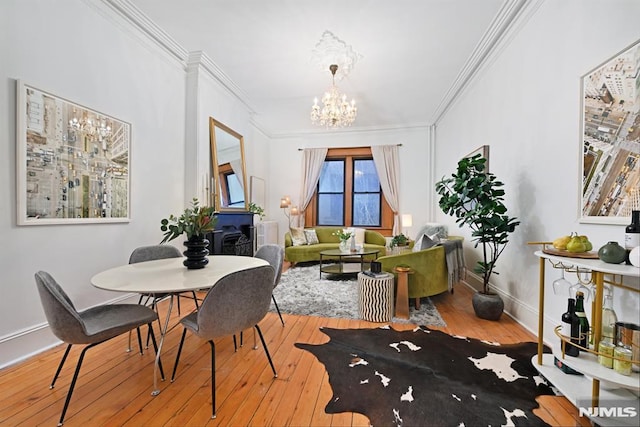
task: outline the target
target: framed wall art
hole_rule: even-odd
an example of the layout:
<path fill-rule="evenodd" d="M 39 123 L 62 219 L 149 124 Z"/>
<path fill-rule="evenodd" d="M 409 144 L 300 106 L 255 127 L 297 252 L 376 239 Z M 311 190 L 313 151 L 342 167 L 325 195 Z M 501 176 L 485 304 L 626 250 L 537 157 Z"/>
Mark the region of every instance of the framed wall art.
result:
<path fill-rule="evenodd" d="M 581 161 L 580 190 L 580 222 L 610 224 L 626 224 L 630 222 L 631 210 L 640 209 L 640 39 L 582 77 L 582 110 L 580 156 Z"/>
<path fill-rule="evenodd" d="M 490 146 L 488 145 L 482 145 L 476 149 L 472 151 L 472 152 L 465 155 L 464 158 L 469 158 L 474 156 L 475 155 L 479 154 L 484 158 L 486 159 L 485 166 L 485 172 L 489 172 L 490 171 L 489 166 L 489 155 L 490 149 L 489 151 Z"/>
<path fill-rule="evenodd" d="M 131 124 L 72 102 L 22 82 L 17 81 L 17 143 L 16 147 L 17 217 L 17 225 L 73 224 L 84 223 L 128 222 L 130 218 L 130 166 Z"/>

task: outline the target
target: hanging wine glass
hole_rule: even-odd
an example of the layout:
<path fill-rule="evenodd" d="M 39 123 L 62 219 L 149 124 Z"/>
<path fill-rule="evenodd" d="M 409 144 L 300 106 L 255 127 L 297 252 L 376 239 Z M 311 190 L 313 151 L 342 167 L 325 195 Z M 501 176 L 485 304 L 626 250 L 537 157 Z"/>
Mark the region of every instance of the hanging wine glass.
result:
<path fill-rule="evenodd" d="M 561 290 L 566 287 L 568 289 L 570 288 L 571 284 L 564 276 L 565 272 L 565 268 L 560 268 L 561 272 L 561 277 L 553 281 L 552 285 L 553 287 L 553 291 L 555 295 L 558 295 Z"/>
<path fill-rule="evenodd" d="M 581 273 L 578 268 L 576 272 L 577 278 L 577 282 L 570 286 L 569 290 L 569 294 L 571 298 L 575 298 L 577 292 L 581 291 L 584 295 L 585 302 L 589 301 L 592 296 L 593 289 L 591 280 L 590 273 L 587 272 L 585 278 L 582 278 Z"/>

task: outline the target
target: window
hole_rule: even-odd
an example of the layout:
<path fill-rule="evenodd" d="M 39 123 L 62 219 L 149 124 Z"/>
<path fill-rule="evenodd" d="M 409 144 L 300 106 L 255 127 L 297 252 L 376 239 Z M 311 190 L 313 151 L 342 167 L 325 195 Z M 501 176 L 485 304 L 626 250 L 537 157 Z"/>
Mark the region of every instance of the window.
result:
<path fill-rule="evenodd" d="M 373 159 L 353 159 L 353 189 L 352 193 L 353 200 L 352 219 L 351 223 L 355 226 L 370 226 L 379 227 L 381 224 L 381 206 L 382 192 Z"/>
<path fill-rule="evenodd" d="M 393 214 L 382 193 L 374 162 L 369 148 L 341 148 L 329 150 L 321 172 L 316 192 L 305 212 L 305 225 L 310 226 L 354 226 L 378 230 L 385 235 L 390 235 L 393 224 Z"/>
<path fill-rule="evenodd" d="M 318 225 L 344 225 L 345 207 L 345 160 L 325 160 L 319 180 L 317 195 L 317 209 Z"/>
<path fill-rule="evenodd" d="M 245 203 L 244 198 L 244 190 L 237 176 L 234 172 L 229 163 L 219 165 L 219 175 L 221 186 L 220 191 L 221 193 L 222 205 L 226 207 L 244 207 Z"/>

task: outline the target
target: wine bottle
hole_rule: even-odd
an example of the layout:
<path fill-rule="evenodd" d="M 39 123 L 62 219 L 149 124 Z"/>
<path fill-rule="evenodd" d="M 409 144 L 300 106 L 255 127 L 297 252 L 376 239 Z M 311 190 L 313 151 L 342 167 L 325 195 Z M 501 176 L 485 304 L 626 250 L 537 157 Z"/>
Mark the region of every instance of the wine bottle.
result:
<path fill-rule="evenodd" d="M 579 324 L 579 320 L 575 312 L 575 299 L 569 297 L 568 302 L 568 307 L 566 312 L 562 314 L 562 323 L 561 334 L 571 340 L 571 342 L 565 342 L 565 354 L 571 356 L 575 357 L 579 355 L 579 349 L 571 343 L 578 338 Z"/>
<path fill-rule="evenodd" d="M 625 241 L 624 245 L 626 252 L 626 258 L 625 260 L 627 265 L 631 265 L 629 255 L 632 249 L 640 245 L 640 210 L 632 210 L 632 220 L 630 224 L 626 226 L 625 233 Z"/>
<path fill-rule="evenodd" d="M 601 340 L 609 342 L 615 344 L 615 325 L 617 321 L 617 316 L 612 306 L 612 296 L 608 294 L 604 298 L 602 317 Z"/>
<path fill-rule="evenodd" d="M 586 314 L 584 310 L 584 293 L 579 291 L 576 294 L 575 313 L 579 320 L 579 345 L 587 350 L 589 347 L 589 322 L 587 318 Z"/>

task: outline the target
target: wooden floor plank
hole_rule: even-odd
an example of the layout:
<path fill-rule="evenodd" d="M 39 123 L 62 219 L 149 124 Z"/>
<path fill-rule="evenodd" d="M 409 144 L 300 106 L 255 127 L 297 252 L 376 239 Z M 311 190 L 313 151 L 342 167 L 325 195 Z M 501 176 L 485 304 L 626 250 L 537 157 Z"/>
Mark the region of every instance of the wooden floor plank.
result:
<path fill-rule="evenodd" d="M 375 328 L 385 324 L 354 320 L 299 316 L 284 314 L 285 324 L 283 328 L 277 313 L 269 313 L 260 324 L 279 376 L 274 379 L 262 347 L 253 350 L 253 331 L 244 331 L 244 345 L 235 353 L 231 337 L 216 339 L 217 419 L 211 419 L 211 376 L 209 343 L 187 333 L 176 381 L 169 381 L 182 329 L 178 324 L 180 316 L 173 312 L 171 319 L 172 330 L 166 336 L 163 352 L 163 360 L 167 380 L 160 383 L 161 394 L 152 397 L 153 351 L 146 350 L 144 356 L 138 355 L 134 339 L 134 352 L 126 354 L 127 336 L 119 337 L 88 351 L 65 422 L 66 427 L 94 425 L 125 426 L 217 426 L 238 425 L 271 426 L 365 426 L 370 424 L 365 416 L 353 413 L 325 414 L 324 409 L 333 395 L 324 366 L 310 353 L 293 346 L 297 342 L 320 344 L 329 341 L 320 328 Z M 66 346 L 61 345 L 0 371 L 0 425 L 52 425 L 58 420 L 80 348 L 73 349 L 54 390 L 49 390 L 48 385 Z M 476 318 L 471 305 L 472 290 L 458 284 L 453 295 L 446 293 L 431 298 L 448 326 L 437 328 L 448 333 L 506 343 L 537 340 L 535 336 L 506 315 L 497 323 Z M 538 398 L 541 407 L 535 412 L 551 425 L 590 426 L 587 419 L 579 417 L 576 408 L 563 397 L 542 396 Z M 413 329 L 415 325 L 402 323 L 390 325 L 399 330 Z M 163 320 L 168 305 L 165 300 L 158 305 Z M 183 300 L 182 315 L 189 313 L 189 303 Z"/>

